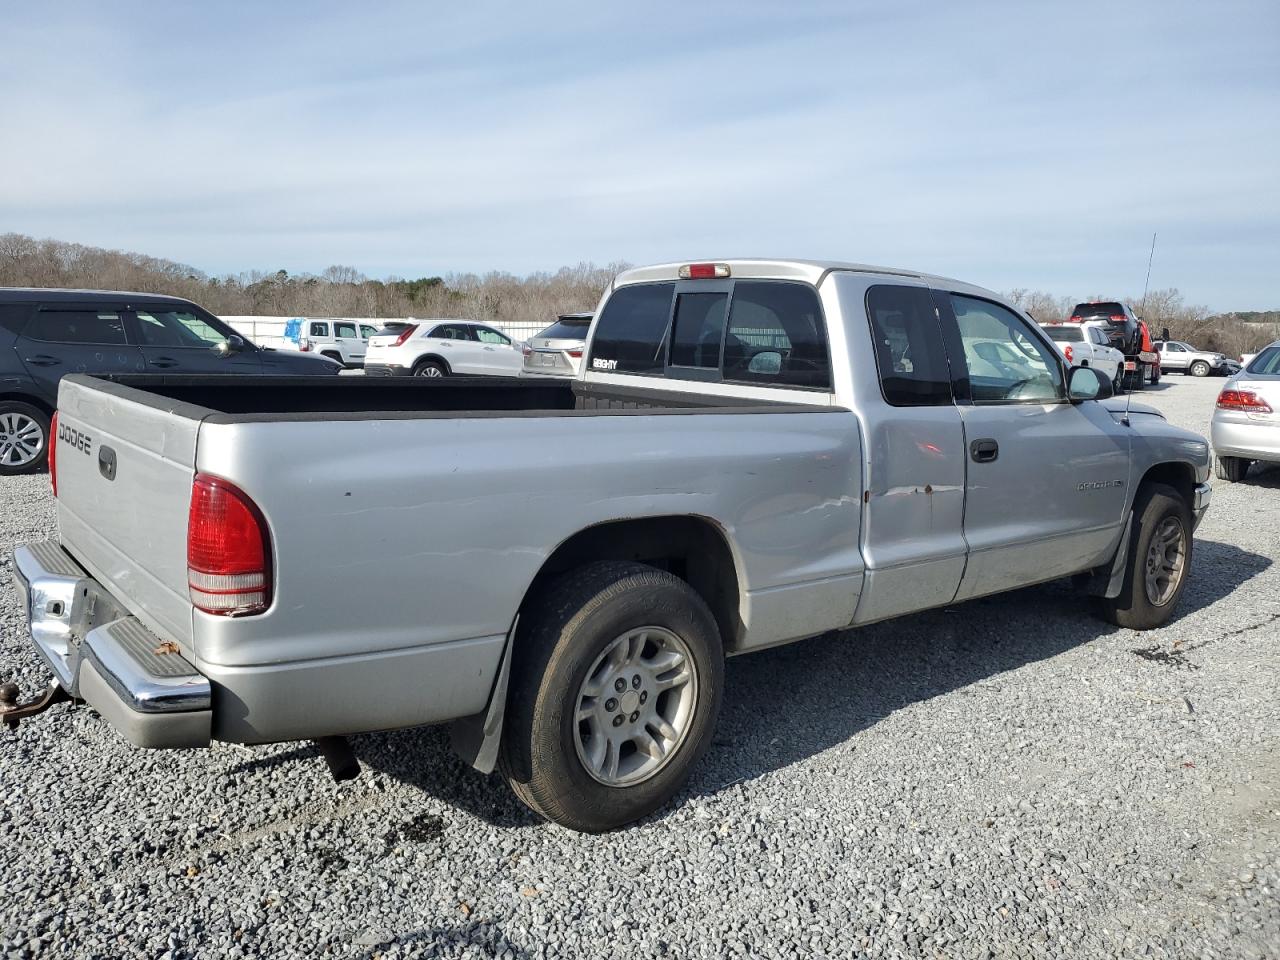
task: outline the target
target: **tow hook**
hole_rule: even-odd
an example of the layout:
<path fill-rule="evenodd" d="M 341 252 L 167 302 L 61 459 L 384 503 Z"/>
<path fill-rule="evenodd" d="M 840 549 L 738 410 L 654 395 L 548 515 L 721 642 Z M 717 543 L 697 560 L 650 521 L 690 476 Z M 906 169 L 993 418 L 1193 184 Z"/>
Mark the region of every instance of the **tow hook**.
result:
<path fill-rule="evenodd" d="M 70 701 L 73 697 L 55 680 L 42 695 L 19 704 L 20 688 L 12 682 L 0 685 L 0 720 L 11 730 L 17 728 L 21 720 L 36 716 L 59 702 Z"/>

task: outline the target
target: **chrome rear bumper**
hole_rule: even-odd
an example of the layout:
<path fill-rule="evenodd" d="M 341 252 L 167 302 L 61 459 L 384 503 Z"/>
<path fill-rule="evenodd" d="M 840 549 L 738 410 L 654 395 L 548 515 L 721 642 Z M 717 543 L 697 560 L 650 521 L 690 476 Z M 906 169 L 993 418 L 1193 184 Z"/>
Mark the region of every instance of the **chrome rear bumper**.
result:
<path fill-rule="evenodd" d="M 210 740 L 212 712 L 211 683 L 183 658 L 175 644 L 163 642 L 128 612 L 53 540 L 19 546 L 14 552 L 15 580 L 24 603 L 33 643 L 61 686 L 74 697 L 87 701 L 131 742 L 146 747 L 206 746 Z"/>

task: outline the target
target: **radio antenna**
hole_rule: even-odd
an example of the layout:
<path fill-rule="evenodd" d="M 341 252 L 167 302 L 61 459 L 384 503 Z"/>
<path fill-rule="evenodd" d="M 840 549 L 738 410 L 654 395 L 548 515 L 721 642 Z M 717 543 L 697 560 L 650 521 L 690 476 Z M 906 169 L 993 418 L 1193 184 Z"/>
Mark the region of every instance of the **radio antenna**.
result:
<path fill-rule="evenodd" d="M 1149 255 L 1148 266 L 1144 283 L 1144 289 L 1140 307 L 1143 324 L 1146 324 L 1146 304 L 1149 288 L 1149 283 L 1153 260 L 1157 234 L 1154 231 Z M 1122 422 L 1126 427 L 1130 425 L 1129 414 L 1133 390 L 1127 391 L 1125 410 Z M 1140 378 L 1144 375 L 1141 366 L 1141 358 L 1139 357 L 1137 372 Z"/>

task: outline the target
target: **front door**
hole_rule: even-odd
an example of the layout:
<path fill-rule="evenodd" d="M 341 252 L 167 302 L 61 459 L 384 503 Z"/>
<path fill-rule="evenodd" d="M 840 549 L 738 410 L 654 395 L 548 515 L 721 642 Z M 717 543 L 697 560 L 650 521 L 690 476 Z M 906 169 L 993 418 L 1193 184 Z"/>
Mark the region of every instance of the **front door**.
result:
<path fill-rule="evenodd" d="M 957 599 L 965 599 L 1079 572 L 1108 558 L 1121 534 L 1129 477 L 1129 435 L 1099 400 L 1073 404 L 1066 397 L 1066 367 L 1050 342 L 1027 320 L 998 303 L 966 294 L 934 291 L 951 355 L 962 355 L 968 379 L 959 407 L 967 456 L 964 532 L 970 553 Z"/>
<path fill-rule="evenodd" d="M 523 359 L 521 352 L 515 349 L 510 338 L 496 330 L 486 327 L 478 326 L 472 329 L 480 348 L 480 362 L 486 374 L 511 377 L 518 376 L 521 370 Z"/>
<path fill-rule="evenodd" d="M 223 356 L 217 349 L 228 337 L 228 332 L 219 329 L 191 310 L 164 305 L 138 306 L 132 313 L 134 334 L 140 346 L 147 372 L 197 374 L 256 374 L 262 372 L 259 352 L 252 344 L 246 344 L 244 350 Z"/>
<path fill-rule="evenodd" d="M 52 303 L 39 306 L 14 345 L 24 366 L 47 401 L 56 405 L 58 382 L 67 373 L 105 373 L 114 374 L 143 372 L 143 361 L 138 348 L 127 336 L 124 311 L 120 305 L 83 303 L 63 305 Z"/>

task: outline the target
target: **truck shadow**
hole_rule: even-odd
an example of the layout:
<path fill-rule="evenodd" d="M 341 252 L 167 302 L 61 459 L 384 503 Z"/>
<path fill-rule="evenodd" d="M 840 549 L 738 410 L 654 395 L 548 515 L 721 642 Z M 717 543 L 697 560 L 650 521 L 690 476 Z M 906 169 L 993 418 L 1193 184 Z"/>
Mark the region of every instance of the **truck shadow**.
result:
<path fill-rule="evenodd" d="M 1120 632 L 1092 615 L 1068 581 L 1063 580 L 817 638 L 728 661 L 725 698 L 713 745 L 674 805 L 784 767 L 842 743 L 895 711 Z M 447 728 L 437 727 L 365 736 L 352 741 L 363 764 L 410 784 L 495 826 L 522 827 L 542 822 L 518 802 L 497 775 L 481 776 L 456 757 L 450 748 Z M 1269 567 L 1272 560 L 1225 543 L 1197 540 L 1192 577 L 1182 598 L 1175 622 L 1214 604 Z M 1159 630 L 1146 635 L 1158 640 Z"/>

